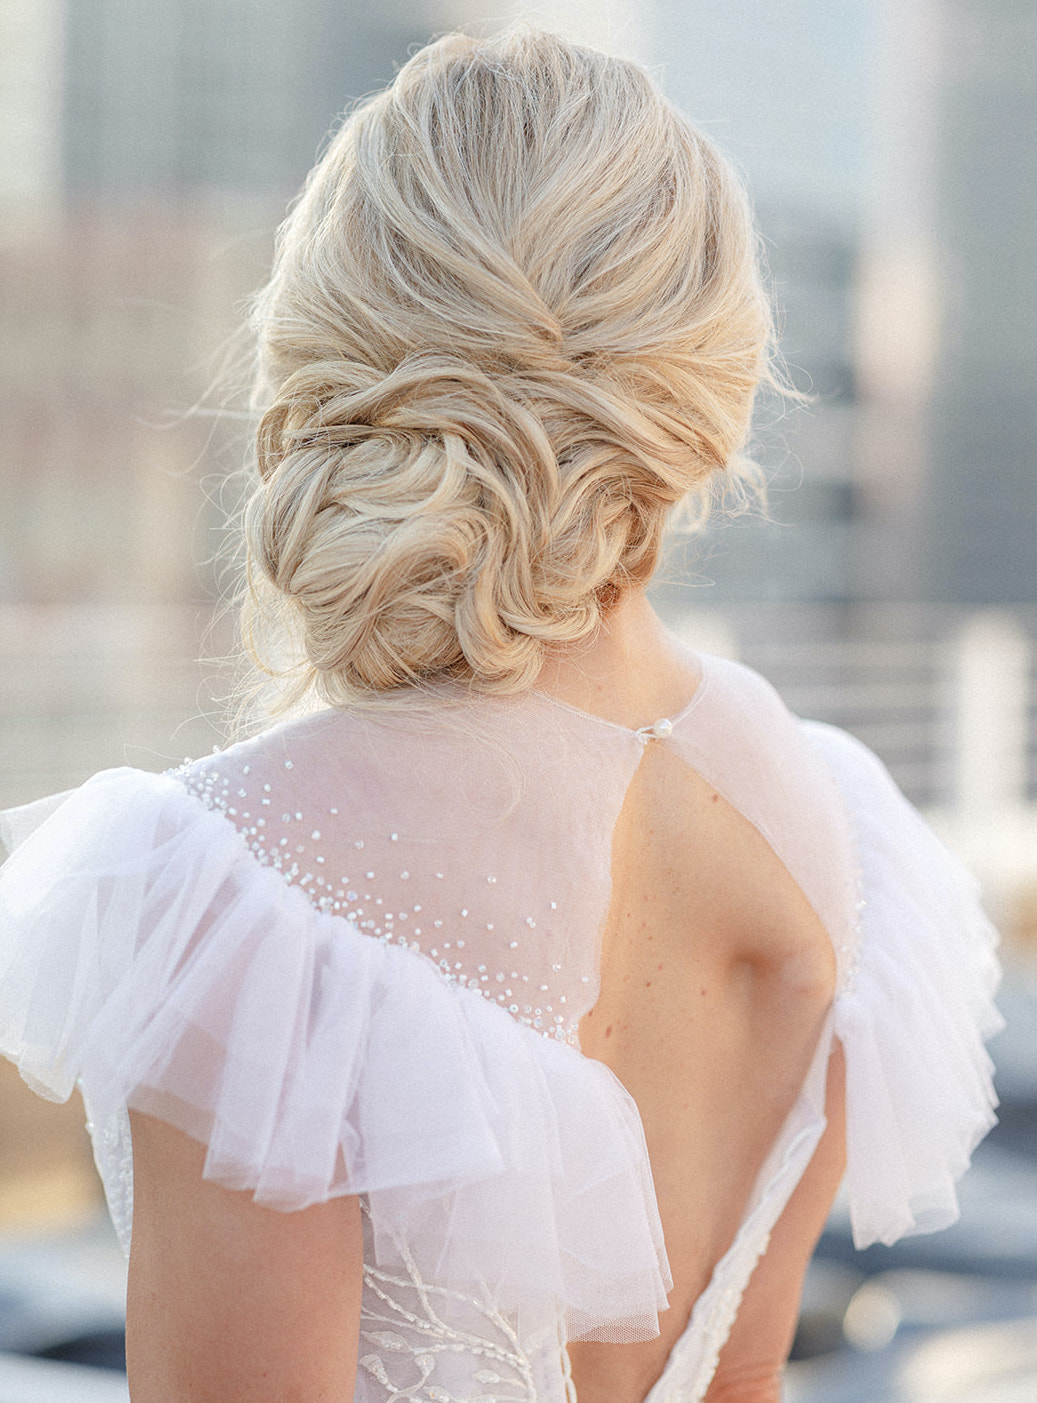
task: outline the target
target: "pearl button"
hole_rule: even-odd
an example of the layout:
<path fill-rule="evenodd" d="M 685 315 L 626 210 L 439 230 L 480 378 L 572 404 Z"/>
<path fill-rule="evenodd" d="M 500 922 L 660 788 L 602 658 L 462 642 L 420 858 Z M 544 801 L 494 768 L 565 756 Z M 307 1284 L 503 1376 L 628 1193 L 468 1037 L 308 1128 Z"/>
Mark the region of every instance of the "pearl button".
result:
<path fill-rule="evenodd" d="M 664 718 L 658 721 L 649 729 L 652 736 L 658 739 L 666 739 L 672 734 L 673 728 L 673 724 L 671 720 Z"/>

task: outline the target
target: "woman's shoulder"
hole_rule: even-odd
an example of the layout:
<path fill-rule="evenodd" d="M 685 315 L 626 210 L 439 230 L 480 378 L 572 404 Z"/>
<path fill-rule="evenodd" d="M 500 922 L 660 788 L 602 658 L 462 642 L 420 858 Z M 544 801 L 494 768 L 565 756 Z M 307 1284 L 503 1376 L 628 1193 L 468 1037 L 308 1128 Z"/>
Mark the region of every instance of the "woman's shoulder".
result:
<path fill-rule="evenodd" d="M 944 1227 L 958 1216 L 955 1182 L 968 1166 L 971 1151 L 994 1122 L 992 1066 L 983 1044 L 1002 1024 L 994 1002 L 999 977 L 995 931 L 983 910 L 975 880 L 900 790 L 880 758 L 848 730 L 794 716 L 763 677 L 738 663 L 706 658 L 701 706 L 687 739 L 702 767 L 711 767 L 775 844 L 821 913 L 847 911 L 840 953 L 846 963 L 833 1013 L 833 1026 L 847 1053 L 848 1191 L 854 1234 L 859 1246 Z"/>
<path fill-rule="evenodd" d="M 640 1123 L 631 1100 L 604 1067 L 513 1019 L 501 1006 L 446 978 L 433 959 L 379 938 L 305 894 L 292 854 L 281 871 L 251 850 L 264 815 L 263 763 L 282 754 L 268 735 L 174 775 L 110 770 L 27 816 L 15 853 L 0 871 L 0 1049 L 39 1093 L 61 1101 L 82 1085 L 114 1221 L 128 1243 L 133 1178 L 126 1108 L 147 1112 L 206 1145 L 205 1177 L 287 1211 L 346 1194 L 368 1194 L 378 1250 L 403 1242 L 424 1278 L 472 1294 L 489 1286 L 508 1307 L 551 1303 L 584 1328 L 652 1333 L 670 1281 Z M 257 782 L 255 811 L 232 785 L 247 766 Z M 215 773 L 216 812 L 190 790 Z M 277 761 L 290 781 L 296 764 L 290 753 Z"/>

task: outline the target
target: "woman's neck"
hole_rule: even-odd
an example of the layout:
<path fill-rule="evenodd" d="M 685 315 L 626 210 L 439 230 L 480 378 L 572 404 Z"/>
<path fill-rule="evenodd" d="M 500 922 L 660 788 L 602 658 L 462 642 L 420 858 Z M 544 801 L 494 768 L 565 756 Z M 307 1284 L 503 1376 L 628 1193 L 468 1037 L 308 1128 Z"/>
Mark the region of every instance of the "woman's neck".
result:
<path fill-rule="evenodd" d="M 621 725 L 636 727 L 676 714 L 686 706 L 698 685 L 699 671 L 694 656 L 683 652 L 663 627 L 642 590 L 631 590 L 622 596 L 589 642 L 578 645 L 551 647 L 536 684 L 538 690 L 568 704 Z"/>

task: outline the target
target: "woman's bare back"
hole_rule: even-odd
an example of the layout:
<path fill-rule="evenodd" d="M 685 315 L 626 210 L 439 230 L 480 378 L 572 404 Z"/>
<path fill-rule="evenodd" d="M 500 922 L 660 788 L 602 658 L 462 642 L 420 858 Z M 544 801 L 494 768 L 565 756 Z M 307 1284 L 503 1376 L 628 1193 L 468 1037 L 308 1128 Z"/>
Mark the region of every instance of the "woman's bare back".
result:
<path fill-rule="evenodd" d="M 831 937 L 799 887 L 761 833 L 671 748 L 649 743 L 627 795 L 614 836 L 611 902 L 602 941 L 600 998 L 579 1026 L 582 1050 L 610 1066 L 634 1097 L 643 1120 L 674 1284 L 658 1338 L 640 1345 L 575 1344 L 569 1349 L 580 1403 L 639 1403 L 660 1374 L 715 1266 L 735 1237 L 757 1175 L 801 1089 L 836 988 L 836 962 Z M 650 664 L 626 672 L 637 691 L 598 706 L 623 712 L 624 723 L 678 711 L 698 681 L 687 658 L 660 650 Z M 789 1244 L 801 1275 L 841 1174 L 842 1147 L 833 1132 L 819 1157 L 820 1184 L 799 1194 L 818 1199 Z M 772 1390 L 794 1326 L 799 1284 L 786 1267 L 763 1354 L 768 1390 Z M 629 642 L 636 603 L 627 618 L 617 621 L 613 638 Z M 753 1363 L 755 1393 L 742 1395 L 762 1398 L 763 1365 Z M 641 614 L 639 636 L 651 648 L 654 634 Z M 720 1397 L 726 1373 L 722 1369 L 713 1396 Z M 580 660 L 584 683 L 594 667 Z"/>

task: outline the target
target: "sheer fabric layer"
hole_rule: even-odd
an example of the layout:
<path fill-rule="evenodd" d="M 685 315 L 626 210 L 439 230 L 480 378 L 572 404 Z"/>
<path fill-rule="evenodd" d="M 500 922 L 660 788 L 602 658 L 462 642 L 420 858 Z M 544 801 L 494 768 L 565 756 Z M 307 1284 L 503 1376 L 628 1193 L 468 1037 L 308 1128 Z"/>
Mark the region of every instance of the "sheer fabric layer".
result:
<path fill-rule="evenodd" d="M 981 910 L 975 881 L 903 797 L 882 765 L 864 745 L 835 727 L 805 722 L 802 730 L 836 774 L 853 822 L 861 866 L 860 948 L 853 977 L 835 1009 L 835 1031 L 847 1050 L 848 1163 L 847 1186 L 855 1243 L 859 1247 L 944 1228 L 960 1215 L 955 1185 L 968 1166 L 973 1149 L 996 1121 L 992 1064 L 983 1044 L 1004 1025 L 993 1001 L 1000 975 L 996 954 L 997 934 Z"/>
<path fill-rule="evenodd" d="M 899 792 L 879 760 L 853 737 L 831 726 L 796 721 L 773 765 L 786 777 L 773 787 L 763 786 L 750 749 L 746 762 L 725 769 L 717 742 L 723 717 L 741 714 L 755 693 L 760 717 L 775 740 L 781 720 L 768 684 L 734 664 L 711 660 L 695 731 L 681 737 L 681 753 L 767 835 L 820 914 L 840 911 L 833 895 L 844 885 L 841 924 L 829 924 L 840 965 L 840 989 L 798 1101 L 760 1175 L 742 1226 L 714 1272 L 647 1403 L 697 1403 L 706 1394 L 756 1264 L 824 1129 L 825 1076 L 833 1038 L 838 1036 L 847 1057 L 847 1195 L 856 1246 L 944 1228 L 959 1216 L 956 1186 L 976 1145 L 995 1121 L 992 1065 L 983 1043 L 1004 1025 L 993 1001 L 999 979 L 995 932 L 981 909 L 974 881 Z M 782 823 L 779 796 L 796 803 L 795 789 L 788 788 L 792 756 L 815 781 L 812 798 L 828 815 L 828 870 L 815 875 L 824 850 L 801 828 L 802 812 Z M 751 730 L 741 738 L 743 751 L 760 740 Z"/>
<path fill-rule="evenodd" d="M 533 696 L 382 723 L 328 715 L 277 730 L 171 778 L 112 770 L 77 791 L 7 815 L 3 841 L 18 852 L 0 871 L 0 1048 L 42 1094 L 64 1099 L 81 1078 L 114 1220 L 128 1242 L 133 1197 L 126 1104 L 155 1113 L 208 1145 L 206 1175 L 286 1210 L 346 1192 L 365 1193 L 370 1214 L 360 1398 L 436 1397 L 435 1388 L 489 1400 L 564 1398 L 561 1337 L 632 1339 L 654 1333 L 669 1281 L 640 1121 L 619 1082 L 573 1047 L 578 1017 L 597 997 L 597 936 L 608 901 L 609 842 L 626 788 L 642 754 L 643 737 Z M 700 691 L 665 741 L 763 832 L 828 928 L 840 962 L 840 993 L 802 1093 L 760 1174 L 741 1229 L 697 1305 L 651 1403 L 686 1403 L 703 1397 L 753 1269 L 823 1130 L 824 1073 L 832 1034 L 844 1043 L 848 1070 L 848 1191 L 859 1244 L 942 1225 L 956 1214 L 954 1183 L 992 1118 L 993 1094 L 983 1039 L 995 1030 L 993 938 L 968 879 L 897 792 L 874 757 L 841 732 L 795 722 L 763 681 L 739 666 L 704 658 Z"/>
<path fill-rule="evenodd" d="M 396 1263 L 403 1242 L 423 1278 L 493 1302 L 499 1310 L 564 1310 L 573 1335 L 627 1340 L 653 1335 L 670 1284 L 640 1121 L 631 1099 L 605 1067 L 519 1024 L 496 1004 L 446 981 L 425 957 L 361 934 L 345 920 L 315 911 L 300 891 L 257 864 L 230 823 L 201 806 L 177 780 L 126 770 L 102 773 L 70 797 L 5 865 L 0 914 L 5 936 L 0 981 L 2 1047 L 36 1091 L 63 1100 L 81 1078 L 116 1224 L 128 1228 L 123 1131 L 126 1104 L 158 1116 L 208 1145 L 205 1176 L 229 1188 L 252 1190 L 258 1201 L 287 1211 L 348 1192 L 368 1195 L 377 1261 Z"/>

